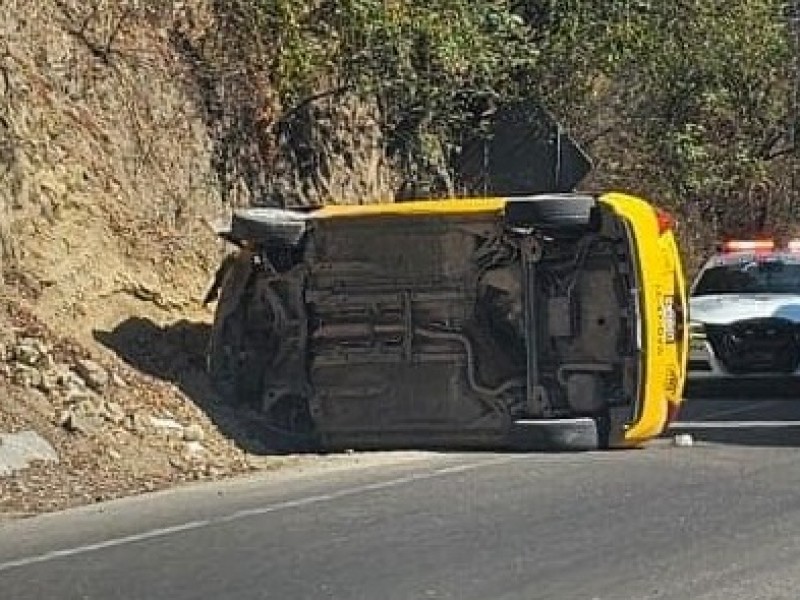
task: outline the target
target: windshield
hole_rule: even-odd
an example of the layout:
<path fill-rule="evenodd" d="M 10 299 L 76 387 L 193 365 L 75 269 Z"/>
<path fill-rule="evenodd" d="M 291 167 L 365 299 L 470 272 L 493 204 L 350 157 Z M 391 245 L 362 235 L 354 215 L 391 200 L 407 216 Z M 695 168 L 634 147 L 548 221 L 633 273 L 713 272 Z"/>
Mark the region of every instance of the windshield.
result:
<path fill-rule="evenodd" d="M 739 263 L 729 264 L 710 267 L 703 272 L 695 287 L 692 295 L 697 296 L 717 294 L 746 293 L 773 293 L 800 294 L 800 264 L 781 260 L 769 259 L 771 260 L 752 260 Z"/>

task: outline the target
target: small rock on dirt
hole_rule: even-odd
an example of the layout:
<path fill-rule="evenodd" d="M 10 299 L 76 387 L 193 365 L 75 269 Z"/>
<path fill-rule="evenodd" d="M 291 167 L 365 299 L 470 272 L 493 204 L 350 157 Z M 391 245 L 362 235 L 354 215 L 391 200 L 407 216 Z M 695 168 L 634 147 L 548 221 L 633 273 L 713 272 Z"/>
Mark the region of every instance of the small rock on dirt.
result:
<path fill-rule="evenodd" d="M 162 429 L 167 430 L 171 429 L 174 430 L 183 430 L 183 426 L 178 422 L 174 419 L 168 418 L 150 417 L 150 422 L 152 426 L 158 429 Z"/>
<path fill-rule="evenodd" d="M 150 425 L 161 433 L 161 434 L 171 438 L 183 438 L 184 428 L 180 423 L 173 419 L 169 418 L 164 418 L 150 417 Z"/>
<path fill-rule="evenodd" d="M 41 376 L 38 387 L 40 391 L 48 395 L 54 395 L 60 388 L 57 375 L 51 372 L 43 372 Z"/>
<path fill-rule="evenodd" d="M 205 433 L 202 427 L 196 423 L 192 423 L 183 429 L 183 437 L 185 441 L 190 442 L 199 442 L 203 441 L 205 437 Z"/>
<path fill-rule="evenodd" d="M 123 377 L 116 373 L 112 372 L 110 376 L 110 380 L 113 385 L 119 388 L 127 388 L 128 384 Z"/>
<path fill-rule="evenodd" d="M 198 441 L 190 441 L 185 444 L 185 450 L 188 455 L 194 457 L 203 454 L 205 451 L 205 447 Z"/>
<path fill-rule="evenodd" d="M 120 425 L 124 422 L 126 415 L 125 411 L 118 403 L 111 401 L 105 401 L 100 410 L 101 416 L 114 425 Z"/>
<path fill-rule="evenodd" d="M 42 354 L 37 346 L 32 342 L 17 344 L 13 352 L 14 358 L 19 364 L 31 367 L 35 367 L 38 363 L 42 356 Z"/>
<path fill-rule="evenodd" d="M 66 411 L 59 417 L 63 427 L 71 432 L 86 435 L 90 435 L 97 432 L 102 427 L 103 421 L 99 415 L 83 414 L 72 411 Z"/>
<path fill-rule="evenodd" d="M 19 363 L 14 370 L 13 375 L 13 382 L 19 386 L 27 388 L 40 387 L 42 383 L 42 373 L 35 368 L 24 363 Z"/>
<path fill-rule="evenodd" d="M 128 415 L 125 424 L 128 429 L 139 434 L 145 434 L 152 425 L 150 418 L 143 413 L 135 412 Z"/>
<path fill-rule="evenodd" d="M 110 378 L 109 374 L 104 367 L 92 360 L 88 359 L 81 359 L 76 362 L 75 369 L 77 373 L 86 383 L 89 387 L 97 391 L 101 390 L 108 385 Z"/>

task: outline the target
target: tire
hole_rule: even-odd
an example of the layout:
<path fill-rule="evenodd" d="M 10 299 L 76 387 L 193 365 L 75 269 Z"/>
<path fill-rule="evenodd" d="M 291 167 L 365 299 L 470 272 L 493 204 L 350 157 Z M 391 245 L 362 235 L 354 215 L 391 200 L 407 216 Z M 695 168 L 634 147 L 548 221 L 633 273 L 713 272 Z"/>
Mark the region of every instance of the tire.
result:
<path fill-rule="evenodd" d="M 517 450 L 527 450 L 574 452 L 598 450 L 602 448 L 602 436 L 596 420 L 591 418 L 583 418 L 555 419 L 528 419 L 514 421 L 511 426 L 510 435 L 511 446 Z"/>
<path fill-rule="evenodd" d="M 252 267 L 250 253 L 245 251 L 236 256 L 225 273 L 207 350 L 207 368 L 213 385 L 216 390 L 228 404 L 236 405 L 250 399 L 245 391 L 253 388 L 258 388 L 257 370 L 245 368 L 240 359 L 247 347 L 247 307 L 248 293 L 254 273 Z"/>
<path fill-rule="evenodd" d="M 573 232 L 583 233 L 599 229 L 600 221 L 599 208 L 595 199 L 591 196 L 566 194 L 562 195 L 554 195 L 512 198 L 508 200 L 505 211 L 506 224 L 511 227 L 530 228 L 546 233 Z"/>
<path fill-rule="evenodd" d="M 238 240 L 254 242 L 261 245 L 291 247 L 297 246 L 303 238 L 308 226 L 308 216 L 303 213 L 280 209 L 261 207 L 238 210 L 233 214 L 231 225 L 231 237 Z"/>

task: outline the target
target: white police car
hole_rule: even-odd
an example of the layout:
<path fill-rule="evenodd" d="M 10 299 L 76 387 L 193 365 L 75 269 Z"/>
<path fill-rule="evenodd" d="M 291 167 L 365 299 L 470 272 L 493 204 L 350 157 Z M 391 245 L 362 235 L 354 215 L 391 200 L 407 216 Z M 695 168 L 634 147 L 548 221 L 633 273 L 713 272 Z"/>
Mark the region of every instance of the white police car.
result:
<path fill-rule="evenodd" d="M 690 295 L 690 350 L 688 376 L 690 381 L 750 377 L 800 376 L 800 240 L 789 242 L 785 248 L 778 248 L 773 240 L 737 240 L 723 243 L 722 251 L 708 260 L 692 284 Z"/>

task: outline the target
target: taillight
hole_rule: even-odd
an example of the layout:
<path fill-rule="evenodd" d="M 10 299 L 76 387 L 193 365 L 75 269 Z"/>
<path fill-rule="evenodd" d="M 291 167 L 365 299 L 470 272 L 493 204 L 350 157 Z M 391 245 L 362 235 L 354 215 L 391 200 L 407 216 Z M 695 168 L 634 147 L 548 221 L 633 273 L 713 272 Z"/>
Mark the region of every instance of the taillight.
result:
<path fill-rule="evenodd" d="M 680 408 L 679 404 L 667 401 L 667 413 L 666 420 L 664 426 L 664 432 L 668 429 L 670 425 L 676 421 Z"/>
<path fill-rule="evenodd" d="M 658 225 L 659 235 L 663 235 L 665 233 L 674 229 L 675 222 L 672 216 L 668 213 L 660 209 L 656 208 L 655 211 Z"/>

